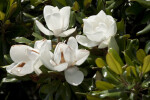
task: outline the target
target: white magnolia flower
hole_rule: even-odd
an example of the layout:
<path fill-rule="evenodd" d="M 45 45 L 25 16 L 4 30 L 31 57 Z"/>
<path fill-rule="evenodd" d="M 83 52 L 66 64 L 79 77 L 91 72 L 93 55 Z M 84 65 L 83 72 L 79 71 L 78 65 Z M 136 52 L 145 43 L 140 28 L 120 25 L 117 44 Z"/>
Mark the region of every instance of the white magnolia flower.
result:
<path fill-rule="evenodd" d="M 13 45 L 10 50 L 10 55 L 11 59 L 15 62 L 10 65 L 6 67 L 7 72 L 9 72 L 11 74 L 19 76 L 24 76 L 24 75 L 32 73 L 34 70 L 37 75 L 41 74 L 41 70 L 39 68 L 42 64 L 41 60 L 39 59 L 40 53 L 40 52 L 42 45 L 46 45 L 49 50 L 51 49 L 51 41 L 49 40 L 39 40 L 41 41 L 36 41 L 35 46 L 34 44 L 34 48 L 31 47 L 26 45 Z"/>
<path fill-rule="evenodd" d="M 86 60 L 89 55 L 89 51 L 81 49 L 78 49 L 78 45 L 76 39 L 74 37 L 70 37 L 68 40 L 67 44 L 61 42 L 57 44 L 56 48 L 55 49 L 54 54 L 50 51 L 48 50 L 46 46 L 43 46 L 43 48 L 41 52 L 40 51 L 41 57 L 41 59 L 44 65 L 48 68 L 52 70 L 59 71 L 64 71 L 65 77 L 67 82 L 71 84 L 76 86 L 80 84 L 83 81 L 84 77 L 83 73 L 79 70 L 76 66 L 80 65 Z"/>
<path fill-rule="evenodd" d="M 46 35 L 55 35 L 57 37 L 66 37 L 73 33 L 76 29 L 77 28 L 73 28 L 68 30 L 67 29 L 69 25 L 70 15 L 70 8 L 69 6 L 65 7 L 61 8 L 63 9 L 58 9 L 58 7 L 55 7 L 48 5 L 44 7 L 44 11 L 43 12 L 45 21 L 48 28 L 48 29 L 43 26 L 40 22 L 36 20 L 36 24 L 37 26 L 41 31 L 42 32 Z"/>
<path fill-rule="evenodd" d="M 98 48 L 104 48 L 108 46 L 109 42 L 111 37 L 115 35 L 117 31 L 116 23 L 112 16 L 108 15 L 105 14 L 103 10 L 102 10 L 96 15 L 91 16 L 86 19 L 83 19 L 84 24 L 83 31 L 83 33 L 87 36 L 81 35 L 77 35 L 76 38 L 78 42 L 82 45 L 87 47 L 91 47 L 98 46 Z"/>

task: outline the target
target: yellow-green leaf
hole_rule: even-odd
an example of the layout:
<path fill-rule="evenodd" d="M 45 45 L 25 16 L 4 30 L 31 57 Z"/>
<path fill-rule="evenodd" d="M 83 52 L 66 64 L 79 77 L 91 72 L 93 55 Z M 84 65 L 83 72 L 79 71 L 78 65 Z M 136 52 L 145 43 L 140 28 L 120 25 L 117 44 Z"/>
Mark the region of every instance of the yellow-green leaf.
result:
<path fill-rule="evenodd" d="M 85 8 L 89 7 L 90 3 L 91 5 L 92 0 L 84 0 L 84 7 L 87 7 Z"/>
<path fill-rule="evenodd" d="M 102 91 L 105 90 L 111 89 L 115 87 L 114 85 L 104 81 L 101 81 L 97 80 L 96 83 L 96 88 Z"/>
<path fill-rule="evenodd" d="M 106 60 L 109 67 L 109 68 L 117 74 L 120 74 L 118 75 L 122 74 L 122 68 L 118 61 L 115 59 L 111 53 L 108 53 L 106 56 Z"/>
<path fill-rule="evenodd" d="M 99 97 L 91 95 L 87 95 L 87 99 L 90 100 L 103 100 L 99 98 Z"/>
<path fill-rule="evenodd" d="M 101 58 L 97 58 L 95 62 L 96 62 L 96 64 L 99 68 L 103 68 L 101 67 L 105 66 L 104 60 Z"/>
<path fill-rule="evenodd" d="M 74 11 L 78 11 L 80 7 L 79 6 L 78 2 L 76 1 L 75 1 L 72 8 Z"/>
<path fill-rule="evenodd" d="M 144 74 L 149 71 L 150 71 L 150 55 L 149 55 L 145 57 L 144 60 L 142 70 L 143 75 Z"/>
<path fill-rule="evenodd" d="M 138 77 L 137 76 L 136 70 L 134 66 L 129 66 L 126 68 L 127 74 L 125 75 L 130 76 L 131 76 L 131 72 L 132 74 L 133 72 L 134 76 Z"/>
<path fill-rule="evenodd" d="M 144 50 L 143 49 L 139 49 L 136 53 L 136 56 L 139 61 L 143 63 L 143 61 L 146 56 L 146 54 Z"/>
<path fill-rule="evenodd" d="M 0 12 L 0 20 L 4 20 L 5 16 L 5 15 L 1 10 Z"/>

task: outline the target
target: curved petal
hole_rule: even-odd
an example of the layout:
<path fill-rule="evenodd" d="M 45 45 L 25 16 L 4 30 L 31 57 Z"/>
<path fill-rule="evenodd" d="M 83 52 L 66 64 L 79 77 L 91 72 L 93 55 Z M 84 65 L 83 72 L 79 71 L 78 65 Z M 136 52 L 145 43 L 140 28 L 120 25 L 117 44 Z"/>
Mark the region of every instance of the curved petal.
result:
<path fill-rule="evenodd" d="M 83 29 L 84 34 L 92 34 L 93 32 L 93 25 L 91 24 L 89 24 L 92 23 L 90 20 L 90 23 L 89 23 L 89 19 L 88 21 L 89 17 L 88 19 L 83 19 L 84 24 Z"/>
<path fill-rule="evenodd" d="M 34 45 L 34 49 L 41 50 L 44 44 L 45 45 L 46 45 L 49 51 L 50 49 L 51 51 L 52 47 L 51 40 L 48 40 L 44 39 L 42 40 L 36 41 Z"/>
<path fill-rule="evenodd" d="M 83 50 L 81 49 L 77 51 L 76 54 L 76 61 L 77 59 L 76 65 L 80 65 L 86 60 L 90 53 L 88 50 Z"/>
<path fill-rule="evenodd" d="M 11 71 L 13 68 L 14 67 L 18 64 L 17 63 L 13 63 L 10 65 L 6 66 L 6 71 L 11 74 L 12 74 Z"/>
<path fill-rule="evenodd" d="M 77 27 L 69 29 L 68 30 L 60 34 L 59 35 L 59 36 L 64 37 L 66 37 L 70 35 L 75 32 L 76 28 Z"/>
<path fill-rule="evenodd" d="M 46 67 L 51 70 L 54 70 L 53 66 L 50 62 L 51 59 L 53 59 L 53 53 L 49 51 L 49 49 L 46 45 L 46 43 L 42 48 L 44 49 L 41 49 L 40 54 L 40 59 L 44 65 Z"/>
<path fill-rule="evenodd" d="M 35 73 L 38 75 L 39 75 L 43 72 L 40 70 L 40 68 L 42 64 L 41 60 L 39 59 L 37 59 L 34 63 L 33 65 Z"/>
<path fill-rule="evenodd" d="M 54 13 L 58 13 L 59 11 L 58 7 L 54 7 L 49 5 L 47 5 L 44 7 L 44 11 L 43 9 L 44 18 L 45 18 L 49 15 L 53 14 Z"/>
<path fill-rule="evenodd" d="M 33 49 L 31 47 L 24 45 L 13 45 L 12 47 L 11 45 L 10 51 L 10 55 L 11 59 L 16 63 L 20 63 L 18 62 L 24 61 L 25 62 L 30 60 L 28 57 L 27 53 L 27 49 Z"/>
<path fill-rule="evenodd" d="M 31 61 L 27 62 L 20 62 L 16 64 L 12 64 L 11 67 L 11 69 L 9 69 L 9 72 L 14 75 L 19 76 L 23 76 L 29 74 L 33 72 L 33 68 L 32 63 Z"/>
<path fill-rule="evenodd" d="M 63 63 L 61 64 L 60 64 L 54 67 L 55 70 L 60 72 L 61 71 L 65 71 L 63 70 L 67 69 L 68 65 L 68 63 Z"/>
<path fill-rule="evenodd" d="M 61 16 L 60 13 L 54 13 L 55 14 L 49 15 L 45 18 L 46 24 L 47 24 L 48 28 L 54 32 L 54 36 L 55 34 L 60 34 L 60 33 L 63 29 L 62 29 L 62 26 L 63 26 L 63 18 Z M 56 32 L 55 30 L 57 30 Z M 58 33 L 55 33 L 58 32 Z M 60 30 L 58 31 L 58 30 Z M 60 32 L 59 31 L 60 31 Z"/>
<path fill-rule="evenodd" d="M 67 29 L 69 25 L 70 15 L 70 7 L 69 6 L 65 6 L 67 7 L 62 7 L 64 8 L 60 9 L 60 13 L 63 18 L 63 30 L 66 30 Z"/>
<path fill-rule="evenodd" d="M 97 14 L 99 19 L 105 19 L 107 15 L 105 13 L 102 9 L 98 14 Z"/>
<path fill-rule="evenodd" d="M 53 35 L 53 32 L 52 32 L 44 27 L 40 22 L 36 20 L 37 21 L 35 21 L 37 26 L 41 32 L 42 32 L 46 35 Z"/>
<path fill-rule="evenodd" d="M 89 40 L 86 36 L 81 35 L 77 35 L 76 38 L 79 44 L 80 44 L 87 47 L 94 47 L 98 45 L 100 43 Z"/>
<path fill-rule="evenodd" d="M 67 44 L 70 48 L 71 46 L 71 49 L 76 50 L 78 50 L 78 45 L 77 41 L 74 37 L 70 37 L 68 40 Z"/>
<path fill-rule="evenodd" d="M 36 60 L 39 56 L 39 54 L 40 54 L 38 50 L 34 49 L 27 49 L 27 54 L 30 60 L 32 61 Z"/>
<path fill-rule="evenodd" d="M 102 49 L 107 47 L 111 38 L 109 38 L 101 42 L 98 46 L 98 48 Z"/>
<path fill-rule="evenodd" d="M 72 85 L 76 86 L 82 83 L 82 82 L 84 78 L 84 76 L 82 72 L 76 67 L 70 67 L 72 68 L 67 68 L 69 69 L 65 70 L 65 77 L 67 82 Z"/>

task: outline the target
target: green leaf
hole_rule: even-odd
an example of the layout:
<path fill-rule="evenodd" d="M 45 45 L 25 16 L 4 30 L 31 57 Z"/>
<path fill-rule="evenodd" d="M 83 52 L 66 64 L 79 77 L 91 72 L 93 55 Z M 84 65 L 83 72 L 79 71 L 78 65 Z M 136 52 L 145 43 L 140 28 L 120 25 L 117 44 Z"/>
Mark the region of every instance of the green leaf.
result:
<path fill-rule="evenodd" d="M 97 11 L 100 12 L 98 11 L 103 10 L 104 7 L 103 0 L 97 0 Z"/>
<path fill-rule="evenodd" d="M 117 51 L 118 54 L 119 52 L 119 48 L 117 43 L 114 37 L 112 36 L 108 45 L 109 50 L 111 48 L 112 48 L 116 51 Z"/>
<path fill-rule="evenodd" d="M 117 22 L 117 33 L 121 34 L 121 35 L 125 34 L 125 24 L 123 19 L 119 22 Z"/>
<path fill-rule="evenodd" d="M 41 34 L 36 33 L 31 34 L 36 38 L 40 40 L 44 38 L 40 35 Z"/>
<path fill-rule="evenodd" d="M 148 24 L 144 29 L 136 33 L 137 37 L 139 35 L 147 34 L 150 33 L 150 24 Z"/>
<path fill-rule="evenodd" d="M 132 61 L 128 55 L 127 56 L 126 52 L 123 52 L 125 59 L 126 62 L 128 66 L 134 66 L 133 62 Z"/>
<path fill-rule="evenodd" d="M 111 53 L 107 53 L 106 58 L 107 63 L 110 69 L 116 73 L 117 74 L 121 75 L 122 73 L 122 67 L 119 63 L 114 57 Z"/>
<path fill-rule="evenodd" d="M 142 5 L 142 6 L 146 8 L 150 8 L 150 1 L 142 0 L 129 0 L 131 1 L 135 1 Z"/>
<path fill-rule="evenodd" d="M 96 65 L 100 68 L 104 67 L 105 65 L 105 63 L 103 59 L 101 58 L 97 58 L 95 62 L 96 62 Z"/>
<path fill-rule="evenodd" d="M 64 6 L 66 6 L 67 5 L 65 0 L 55 0 Z"/>
<path fill-rule="evenodd" d="M 142 63 L 143 63 L 143 61 L 146 56 L 146 54 L 144 50 L 143 49 L 139 49 L 136 53 L 136 56 L 138 60 Z"/>
<path fill-rule="evenodd" d="M 143 75 L 144 74 L 148 72 L 149 70 L 150 72 L 150 55 L 149 55 L 145 57 L 144 60 L 142 70 Z"/>
<path fill-rule="evenodd" d="M 136 76 L 137 78 L 137 73 L 135 67 L 133 66 L 129 66 L 126 68 L 127 74 L 126 74 L 129 78 L 131 75 L 131 73 L 133 73 L 135 77 Z"/>
<path fill-rule="evenodd" d="M 73 4 L 72 10 L 73 9 L 75 11 L 79 11 L 80 7 L 77 1 L 76 0 Z"/>
<path fill-rule="evenodd" d="M 87 94 L 89 95 L 86 96 L 88 100 L 103 100 L 99 98 L 99 97 Z"/>
<path fill-rule="evenodd" d="M 115 59 L 121 66 L 124 66 L 124 64 L 118 53 L 112 48 L 111 47 L 108 51 Z"/>
<path fill-rule="evenodd" d="M 144 49 L 147 55 L 149 53 L 150 49 L 150 42 L 149 40 L 146 44 L 145 49 Z"/>
<path fill-rule="evenodd" d="M 96 83 L 96 88 L 99 90 L 104 91 L 102 90 L 107 90 L 111 89 L 115 87 L 114 85 L 104 81 L 101 81 L 97 80 Z"/>
<path fill-rule="evenodd" d="M 32 42 L 32 41 L 24 37 L 17 37 L 14 39 L 12 39 L 19 43 L 24 43 L 28 44 Z"/>
<path fill-rule="evenodd" d="M 89 7 L 92 1 L 93 0 L 84 0 L 84 7 L 87 8 Z"/>
<path fill-rule="evenodd" d="M 2 20 L 3 21 L 5 17 L 5 15 L 1 10 L 0 13 L 0 20 Z"/>
<path fill-rule="evenodd" d="M 30 0 L 31 5 L 36 6 L 40 4 L 41 2 L 42 4 L 42 0 Z"/>
<path fill-rule="evenodd" d="M 75 12 L 73 11 L 71 11 L 70 15 L 70 19 L 69 28 L 74 27 L 76 21 Z"/>

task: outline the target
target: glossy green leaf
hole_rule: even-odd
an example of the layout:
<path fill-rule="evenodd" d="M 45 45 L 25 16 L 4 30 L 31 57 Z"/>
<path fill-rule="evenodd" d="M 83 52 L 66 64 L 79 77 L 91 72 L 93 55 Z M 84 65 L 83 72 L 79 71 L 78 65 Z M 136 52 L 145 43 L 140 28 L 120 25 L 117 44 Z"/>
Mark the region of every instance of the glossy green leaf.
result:
<path fill-rule="evenodd" d="M 142 70 L 143 75 L 144 74 L 148 72 L 149 70 L 150 72 L 150 55 L 149 55 L 145 57 L 144 60 Z"/>
<path fill-rule="evenodd" d="M 77 1 L 76 0 L 73 4 L 72 10 L 73 9 L 75 11 L 79 11 L 80 7 Z"/>
<path fill-rule="evenodd" d="M 136 76 L 137 78 L 137 73 L 135 67 L 133 66 L 128 66 L 126 69 L 127 73 L 126 74 L 129 78 L 131 75 L 131 73 L 133 73 L 135 77 Z"/>
<path fill-rule="evenodd" d="M 147 34 L 150 33 L 150 24 L 148 24 L 144 29 L 136 33 L 137 37 L 139 35 Z"/>
<path fill-rule="evenodd" d="M 150 42 L 149 40 L 146 44 L 145 49 L 144 49 L 147 55 L 149 53 L 150 49 Z"/>
<path fill-rule="evenodd" d="M 101 58 L 97 58 L 95 62 L 96 62 L 96 65 L 100 68 L 104 67 L 105 65 L 105 63 L 103 59 Z"/>
<path fill-rule="evenodd" d="M 150 8 L 150 1 L 146 0 L 148 1 L 144 0 L 129 0 L 131 1 L 135 1 L 142 5 L 143 7 Z"/>
<path fill-rule="evenodd" d="M 127 65 L 129 66 L 133 66 L 134 65 L 132 61 L 128 55 L 127 56 L 126 52 L 123 52 L 125 59 Z"/>
<path fill-rule="evenodd" d="M 96 83 L 96 88 L 99 90 L 104 91 L 102 90 L 107 90 L 111 89 L 115 87 L 114 85 L 104 81 L 101 81 L 97 80 Z"/>
<path fill-rule="evenodd" d="M 14 40 L 19 43 L 24 43 L 28 44 L 32 42 L 32 41 L 24 37 L 16 37 Z"/>
<path fill-rule="evenodd" d="M 88 100 L 103 100 L 99 98 L 100 97 L 89 95 L 89 94 L 86 96 Z"/>
<path fill-rule="evenodd" d="M 109 67 L 109 68 L 117 74 L 121 75 L 122 73 L 122 66 L 120 64 L 114 57 L 111 53 L 107 53 L 106 58 L 107 63 Z"/>
<path fill-rule="evenodd" d="M 76 22 L 76 16 L 74 11 L 71 11 L 70 14 L 70 21 L 69 25 L 70 29 L 72 26 L 73 28 Z"/>
<path fill-rule="evenodd" d="M 110 41 L 108 45 L 109 50 L 111 48 L 112 48 L 116 51 L 117 51 L 118 54 L 119 52 L 119 48 L 117 43 L 115 39 L 115 37 L 111 37 Z"/>
<path fill-rule="evenodd" d="M 146 56 L 146 54 L 144 50 L 143 49 L 139 49 L 136 53 L 136 56 L 138 60 L 142 63 L 143 63 L 143 61 Z"/>
<path fill-rule="evenodd" d="M 111 48 L 107 51 L 114 57 L 114 59 L 122 66 L 124 66 L 124 64 L 118 53 L 117 53 L 115 49 Z"/>

